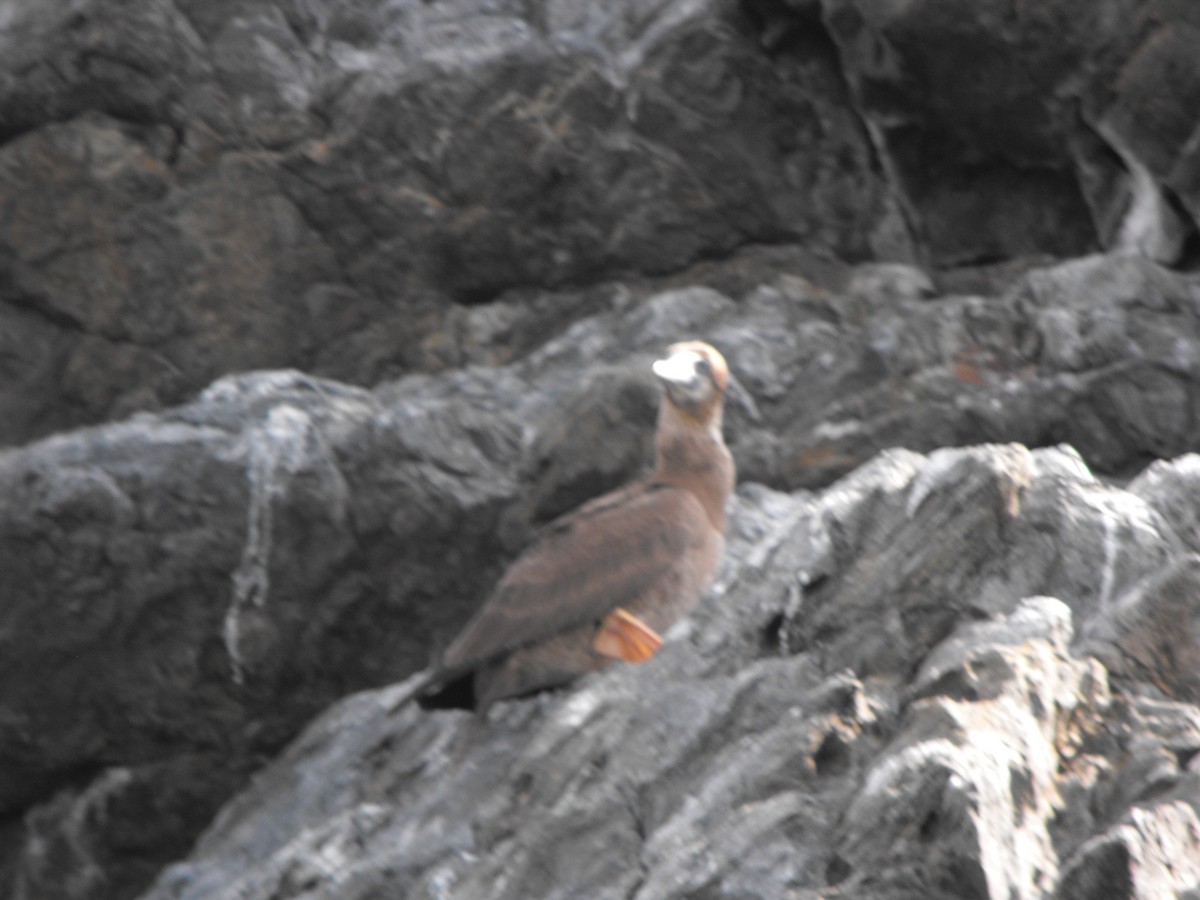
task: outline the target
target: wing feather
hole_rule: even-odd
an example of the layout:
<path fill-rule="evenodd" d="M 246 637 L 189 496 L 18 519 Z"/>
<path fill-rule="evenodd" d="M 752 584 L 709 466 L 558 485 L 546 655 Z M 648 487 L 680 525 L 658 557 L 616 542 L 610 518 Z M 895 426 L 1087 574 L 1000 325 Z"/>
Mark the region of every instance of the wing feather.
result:
<path fill-rule="evenodd" d="M 706 545 L 710 528 L 698 498 L 682 488 L 659 483 L 639 483 L 600 498 L 551 524 L 544 533 L 512 564 L 485 604 L 447 649 L 442 664 L 447 670 L 472 667 L 497 655 L 585 623 L 604 619 L 615 607 L 631 607 L 672 578 L 685 564 L 690 553 Z"/>

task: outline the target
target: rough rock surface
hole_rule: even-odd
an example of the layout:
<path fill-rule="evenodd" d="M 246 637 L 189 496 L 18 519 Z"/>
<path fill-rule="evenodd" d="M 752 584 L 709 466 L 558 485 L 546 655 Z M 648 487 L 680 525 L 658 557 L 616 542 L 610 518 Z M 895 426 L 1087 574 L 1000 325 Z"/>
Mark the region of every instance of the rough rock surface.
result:
<path fill-rule="evenodd" d="M 1162 382 L 1139 392 L 1138 372 L 1156 373 L 1192 397 L 1200 348 L 1194 281 L 1135 258 L 1096 257 L 1027 272 L 996 296 L 935 296 L 917 270 L 871 265 L 828 272 L 829 289 L 784 274 L 734 300 L 709 287 L 677 288 L 582 319 L 514 364 L 403 378 L 369 391 L 288 371 L 227 377 L 181 408 L 56 437 L 0 455 L 0 592 L 5 596 L 0 800 L 9 822 L 5 869 L 18 897 L 127 896 L 180 854 L 225 798 L 317 711 L 352 690 L 397 680 L 426 664 L 540 522 L 637 473 L 649 458 L 656 394 L 646 363 L 668 342 L 685 333 L 715 340 L 759 400 L 766 422 L 755 426 L 733 413 L 726 427 L 746 483 L 734 512 L 729 569 L 691 635 L 645 666 L 613 673 L 566 694 L 502 707 L 486 724 L 452 714 L 380 715 L 381 698 L 366 694 L 331 712 L 215 824 L 191 863 L 171 871 L 150 896 L 221 896 L 236 869 L 249 896 L 300 896 L 319 836 L 342 827 L 378 832 L 385 854 L 360 835 L 362 857 L 328 863 L 328 896 L 391 886 L 457 884 L 455 896 L 480 896 L 501 873 L 516 897 L 605 890 L 681 896 L 706 884 L 855 884 L 855 894 L 912 879 L 922 890 L 962 876 L 998 897 L 1000 872 L 1026 897 L 1048 889 L 1079 851 L 1115 858 L 1143 851 L 1139 830 L 1107 832 L 1142 794 L 1119 784 L 1126 754 L 1163 762 L 1172 784 L 1184 779 L 1196 709 L 1196 516 L 1187 498 L 1200 466 L 1191 456 L 1149 467 L 1124 490 L 1102 486 L 1074 450 L 934 449 L 1008 436 L 1039 443 L 1066 437 L 1112 467 L 1194 445 L 1193 414 L 1148 415 Z M 939 799 L 958 764 L 969 784 L 991 784 L 990 734 L 1000 734 L 1030 828 L 1008 852 L 1037 860 L 1022 870 L 990 855 L 1003 828 L 989 799 Z M 891 766 L 916 766 L 930 823 L 885 810 L 863 784 Z M 561 829 L 544 806 L 613 831 L 614 858 L 547 871 L 567 851 L 546 834 L 594 848 L 600 832 Z M 963 840 L 935 861 L 858 826 L 891 815 L 898 834 L 948 831 Z M 691 804 L 709 793 L 716 808 L 766 803 L 743 822 Z M 1183 822 L 1143 825 L 1163 840 L 1181 840 Z M 899 749 L 936 741 L 936 760 L 909 759 Z M 803 489 L 855 469 L 816 496 Z M 721 822 L 733 844 L 706 844 Z M 989 821 L 958 827 L 973 807 Z M 1163 741 L 1132 745 L 1150 727 Z"/>
<path fill-rule="evenodd" d="M 287 365 L 364 384 L 413 369 L 436 370 L 462 361 L 445 336 L 455 321 L 454 301 L 478 302 L 513 288 L 577 284 L 611 273 L 663 274 L 747 244 L 795 240 L 851 259 L 911 254 L 899 211 L 846 91 L 832 44 L 818 27 L 797 51 L 775 59 L 761 48 L 750 19 L 730 0 L 673 0 L 650 9 L 631 2 L 598 8 L 586 2 L 307 2 L 303 0 L 144 0 L 115 12 L 109 0 L 25 0 L 5 4 L 0 40 L 0 319 L 10 338 L 0 350 L 3 369 L 17 376 L 0 394 L 10 443 L 74 423 L 179 400 L 224 372 Z"/>
<path fill-rule="evenodd" d="M 901 191 L 910 221 L 937 266 L 1034 254 L 1071 255 L 1097 244 L 1171 262 L 1195 250 L 1196 223 L 1200 218 L 1200 124 L 1194 111 L 1200 96 L 1200 60 L 1193 51 L 1200 34 L 1200 12 L 1175 0 L 1029 3 L 991 0 L 970 4 L 936 2 L 890 3 L 877 0 L 822 0 L 820 7 L 869 130 Z"/>
<path fill-rule="evenodd" d="M 0 796 L 0 894 L 19 900 L 238 897 L 566 897 L 1145 898 L 1199 895 L 1200 611 L 1200 303 L 1199 14 L 1180 0 L 941 3 L 853 0 L 669 0 L 656 4 L 570 0 L 0 0 Z M 426 665 L 541 523 L 639 472 L 648 461 L 657 392 L 646 363 L 668 343 L 689 336 L 714 341 L 757 400 L 765 421 L 726 420 L 743 485 L 731 512 L 729 560 L 711 597 L 655 658 L 489 714 L 384 712 L 394 683 Z"/>
<path fill-rule="evenodd" d="M 572 691 L 498 706 L 484 721 L 465 713 L 383 712 L 394 689 L 355 695 L 324 714 L 217 819 L 187 862 L 168 869 L 146 898 L 267 897 L 749 897 L 1165 897 L 1200 884 L 1200 775 L 1193 765 L 1200 743 L 1192 658 L 1162 653 L 1152 679 L 1130 659 L 1154 642 L 1194 643 L 1194 625 L 1177 634 L 1178 612 L 1195 618 L 1196 594 L 1163 588 L 1164 576 L 1196 557 L 1165 516 L 1134 492 L 1103 486 L 1071 450 L 993 445 L 930 454 L 891 451 L 819 494 L 744 487 L 733 510 L 730 559 L 709 601 L 651 662 L 590 677 Z M 1103 635 L 1111 663 L 1083 653 Z M 1164 478 L 1196 466 L 1186 458 L 1158 470 Z"/>
<path fill-rule="evenodd" d="M 356 383 L 460 365 L 469 355 L 454 337 L 462 307 L 513 291 L 674 272 L 745 246 L 795 244 L 853 261 L 875 259 L 944 267 L 1119 250 L 1170 263 L 1196 256 L 1200 214 L 1199 13 L 1179 0 L 1089 0 L 884 3 L 877 0 L 674 0 L 655 4 L 577 0 L 337 0 L 6 0 L 0 17 L 0 443 L 17 444 L 62 428 L 180 402 L 225 372 L 285 366 Z M 579 305 L 560 303 L 538 320 L 542 329 L 571 320 Z"/>

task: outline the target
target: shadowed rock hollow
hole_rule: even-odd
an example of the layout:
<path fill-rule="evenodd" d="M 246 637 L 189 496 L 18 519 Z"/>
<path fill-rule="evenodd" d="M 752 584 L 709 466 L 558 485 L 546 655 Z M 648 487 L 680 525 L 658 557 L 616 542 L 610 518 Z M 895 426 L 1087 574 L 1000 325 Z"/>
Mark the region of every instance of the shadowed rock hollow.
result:
<path fill-rule="evenodd" d="M 1186 4 L 767 2 L 572 3 L 20 2 L 0 4 L 0 457 L 0 893 L 15 898 L 571 897 L 1158 898 L 1200 892 L 1199 464 L 1200 278 L 1196 278 L 1198 19 Z M 725 419 L 742 484 L 730 508 L 727 560 L 710 595 L 646 665 L 617 667 L 560 692 L 498 705 L 487 716 L 386 709 L 400 682 L 430 662 L 540 525 L 647 466 L 658 394 L 648 364 L 669 342 L 695 336 L 715 343 L 763 410 L 763 423 Z"/>

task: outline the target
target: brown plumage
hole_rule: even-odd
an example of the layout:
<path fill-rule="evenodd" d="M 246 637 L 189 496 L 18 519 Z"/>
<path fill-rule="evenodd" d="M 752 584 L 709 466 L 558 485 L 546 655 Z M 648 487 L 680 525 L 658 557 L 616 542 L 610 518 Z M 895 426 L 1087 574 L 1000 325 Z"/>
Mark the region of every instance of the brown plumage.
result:
<path fill-rule="evenodd" d="M 735 484 L 735 468 L 721 435 L 723 402 L 732 385 L 724 358 L 708 344 L 693 342 L 672 345 L 668 358 L 655 363 L 654 371 L 665 386 L 656 435 L 656 468 L 651 476 L 591 501 L 550 524 L 537 540 L 511 565 L 486 602 L 446 650 L 440 664 L 420 678 L 396 705 L 432 685 L 470 680 L 477 708 L 484 709 L 495 701 L 558 685 L 620 659 L 640 662 L 656 652 L 662 632 L 694 607 L 711 581 L 723 551 L 724 505 Z M 730 395 L 751 405 L 734 381 Z"/>

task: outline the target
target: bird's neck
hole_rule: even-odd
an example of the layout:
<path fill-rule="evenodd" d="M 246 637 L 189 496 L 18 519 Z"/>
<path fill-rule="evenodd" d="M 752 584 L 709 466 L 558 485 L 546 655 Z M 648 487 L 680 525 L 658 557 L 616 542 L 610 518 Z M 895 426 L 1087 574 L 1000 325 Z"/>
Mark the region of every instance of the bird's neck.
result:
<path fill-rule="evenodd" d="M 715 529 L 723 530 L 726 501 L 734 486 L 735 472 L 733 460 L 721 436 L 721 411 L 719 407 L 701 419 L 668 403 L 664 402 L 660 410 L 657 437 L 655 480 L 688 490 L 698 498 Z"/>

